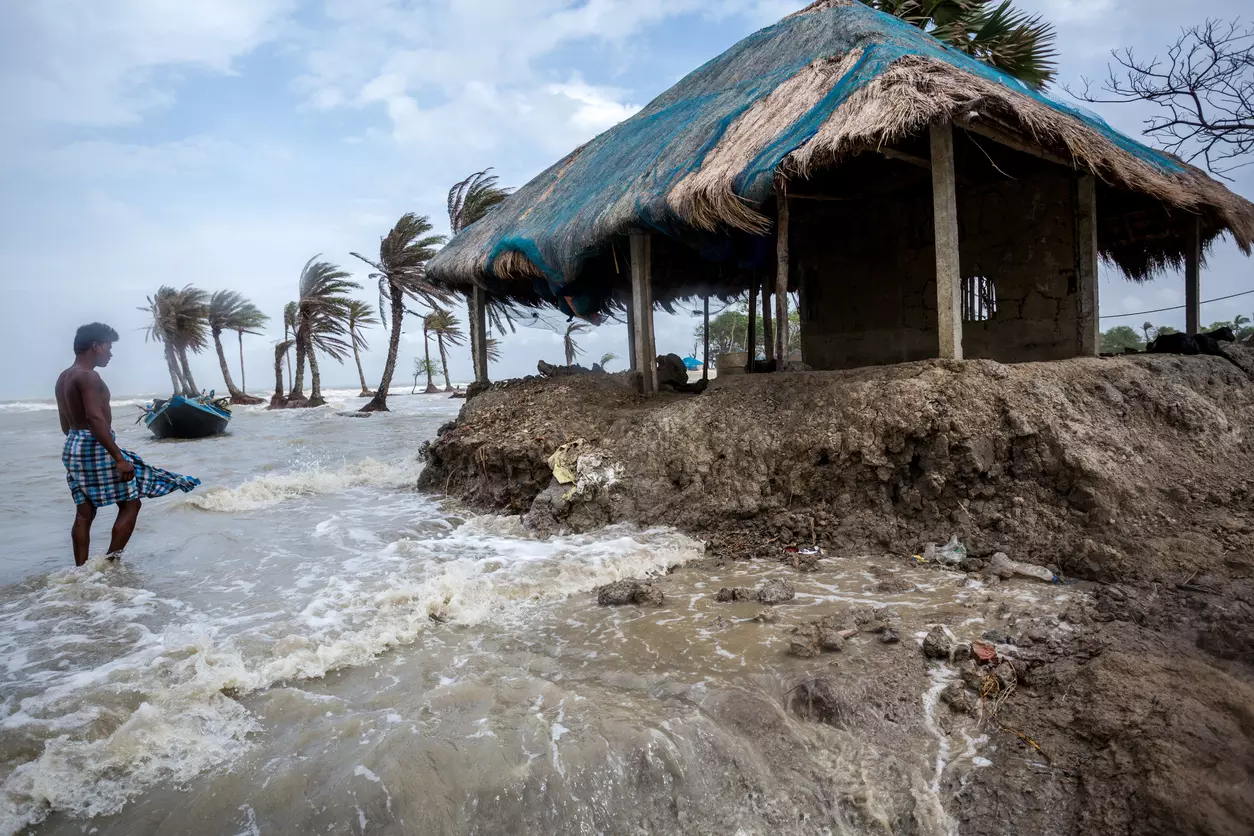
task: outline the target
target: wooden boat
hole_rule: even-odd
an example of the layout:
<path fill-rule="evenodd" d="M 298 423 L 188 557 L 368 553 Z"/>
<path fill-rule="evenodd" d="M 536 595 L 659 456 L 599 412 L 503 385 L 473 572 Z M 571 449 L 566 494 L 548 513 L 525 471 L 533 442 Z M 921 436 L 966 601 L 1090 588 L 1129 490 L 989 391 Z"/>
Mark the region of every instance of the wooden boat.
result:
<path fill-rule="evenodd" d="M 145 414 L 141 418 L 156 438 L 196 439 L 219 434 L 225 431 L 231 418 L 226 398 L 213 400 L 212 394 L 191 399 L 177 394 L 168 400 L 158 399 L 144 407 Z"/>

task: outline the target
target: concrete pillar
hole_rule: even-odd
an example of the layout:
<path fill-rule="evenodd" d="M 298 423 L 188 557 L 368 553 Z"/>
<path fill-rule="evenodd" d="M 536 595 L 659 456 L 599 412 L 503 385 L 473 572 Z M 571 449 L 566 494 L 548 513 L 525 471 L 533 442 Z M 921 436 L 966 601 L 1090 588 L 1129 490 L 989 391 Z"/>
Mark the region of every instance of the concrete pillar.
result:
<path fill-rule="evenodd" d="M 1188 234 L 1186 256 L 1185 285 L 1186 309 L 1186 334 L 1195 335 L 1200 332 L 1200 279 L 1201 243 L 1200 216 L 1194 216 L 1188 225 Z"/>
<path fill-rule="evenodd" d="M 709 377 L 709 367 L 710 357 L 709 348 L 710 344 L 709 331 L 710 318 L 709 313 L 709 296 L 707 292 L 704 298 L 703 303 L 703 371 L 702 376 L 703 380 L 708 381 Z"/>
<path fill-rule="evenodd" d="M 634 284 L 633 287 L 633 300 L 628 302 L 626 316 L 628 336 L 628 350 L 629 370 L 634 373 L 638 371 L 637 360 L 638 362 L 634 307 Z"/>
<path fill-rule="evenodd" d="M 1077 356 L 1097 356 L 1100 351 L 1100 335 L 1096 187 L 1094 175 L 1080 175 L 1077 185 L 1077 211 L 1076 220 L 1077 242 L 1077 328 Z"/>
<path fill-rule="evenodd" d="M 776 314 L 775 319 L 775 356 L 778 371 L 786 370 L 788 363 L 788 285 L 790 273 L 789 232 L 789 210 L 786 181 L 781 177 L 776 180 L 776 190 L 778 218 L 777 227 L 777 265 L 775 289 Z"/>
<path fill-rule="evenodd" d="M 762 290 L 762 313 L 764 348 L 764 359 L 769 364 L 775 357 L 774 333 L 772 325 L 771 306 L 771 286 L 769 282 L 764 282 Z"/>
<path fill-rule="evenodd" d="M 746 369 L 751 372 L 757 370 L 756 359 L 757 311 L 758 294 L 759 288 L 755 277 L 750 281 L 747 311 L 747 326 L 748 332 L 746 336 L 747 356 L 747 362 Z"/>
<path fill-rule="evenodd" d="M 948 359 L 963 359 L 962 331 L 961 283 L 952 126 L 949 122 L 932 124 L 930 132 L 935 236 L 937 315 L 939 343 L 939 357 Z"/>
<path fill-rule="evenodd" d="M 635 348 L 636 368 L 642 374 L 644 395 L 649 396 L 657 391 L 656 355 L 654 341 L 651 282 L 651 238 L 647 232 L 634 230 L 630 232 L 631 262 L 632 302 L 635 329 Z"/>
<path fill-rule="evenodd" d="M 470 329 L 471 333 L 472 359 L 476 383 L 489 383 L 487 350 L 486 341 L 486 294 L 483 288 L 476 284 L 473 288 L 470 301 L 471 315 Z"/>

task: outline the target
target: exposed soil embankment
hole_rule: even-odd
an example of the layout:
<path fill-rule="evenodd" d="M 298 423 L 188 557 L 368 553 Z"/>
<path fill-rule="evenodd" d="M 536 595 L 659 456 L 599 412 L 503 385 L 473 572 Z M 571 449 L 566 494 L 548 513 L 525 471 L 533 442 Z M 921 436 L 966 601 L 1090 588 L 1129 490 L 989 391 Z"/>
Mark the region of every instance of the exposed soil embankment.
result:
<path fill-rule="evenodd" d="M 1024 730 L 1052 758 L 1046 768 L 1024 742 L 1022 759 L 983 772 L 952 795 L 964 833 L 1245 833 L 1254 817 L 1254 354 L 1251 349 L 1231 347 L 1230 357 L 1136 356 L 1008 366 L 986 361 L 933 361 L 870 369 L 727 378 L 700 396 L 662 395 L 646 401 L 633 394 L 626 374 L 500 383 L 472 400 L 431 446 L 421 485 L 485 509 L 521 513 L 540 530 L 584 530 L 619 521 L 672 525 L 710 540 L 713 560 L 782 555 L 784 545 L 820 546 L 829 554 L 886 554 L 905 561 L 926 543 L 959 536 L 976 570 L 995 552 L 1103 584 L 1071 650 L 1040 659 L 1000 715 L 1007 726 Z"/>

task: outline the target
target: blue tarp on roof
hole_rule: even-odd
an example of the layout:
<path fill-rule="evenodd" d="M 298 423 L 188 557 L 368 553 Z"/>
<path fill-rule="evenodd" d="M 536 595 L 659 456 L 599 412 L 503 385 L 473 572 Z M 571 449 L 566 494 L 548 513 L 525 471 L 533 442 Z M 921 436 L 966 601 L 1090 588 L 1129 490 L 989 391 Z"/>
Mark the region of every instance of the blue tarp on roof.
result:
<path fill-rule="evenodd" d="M 436 278 L 455 260 L 487 251 L 486 272 L 494 283 L 493 264 L 504 254 L 517 251 L 544 273 L 534 290 L 554 304 L 565 302 L 581 316 L 600 305 L 595 293 L 569 293 L 586 258 L 604 251 L 610 238 L 633 224 L 676 236 L 684 224 L 667 205 L 669 192 L 684 176 L 697 169 L 739 116 L 791 77 L 818 60 L 839 58 L 857 47 L 863 50 L 860 59 L 817 103 L 759 151 L 734 178 L 734 192 L 753 205 L 771 197 L 773 173 L 785 156 L 805 144 L 843 102 L 905 56 L 920 56 L 942 62 L 1036 100 L 1089 126 L 1121 149 L 1168 174 L 1181 170 L 1180 162 L 1117 132 L 1093 113 L 1059 102 L 1001 71 L 958 52 L 902 20 L 855 2 L 812 8 L 755 33 L 684 78 L 634 116 L 591 140 L 517 191 L 489 215 L 457 236 L 428 266 Z"/>

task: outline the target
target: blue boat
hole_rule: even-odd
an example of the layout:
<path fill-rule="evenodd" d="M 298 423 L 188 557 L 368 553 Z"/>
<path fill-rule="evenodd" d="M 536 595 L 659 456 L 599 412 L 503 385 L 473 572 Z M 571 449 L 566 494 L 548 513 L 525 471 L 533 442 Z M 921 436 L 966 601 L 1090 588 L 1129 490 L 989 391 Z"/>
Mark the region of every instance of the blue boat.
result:
<path fill-rule="evenodd" d="M 231 416 L 226 399 L 213 399 L 213 392 L 209 395 L 192 398 L 176 395 L 167 400 L 157 399 L 143 408 L 145 413 L 141 418 L 154 436 L 160 439 L 169 438 L 190 439 L 203 438 L 225 432 Z"/>

